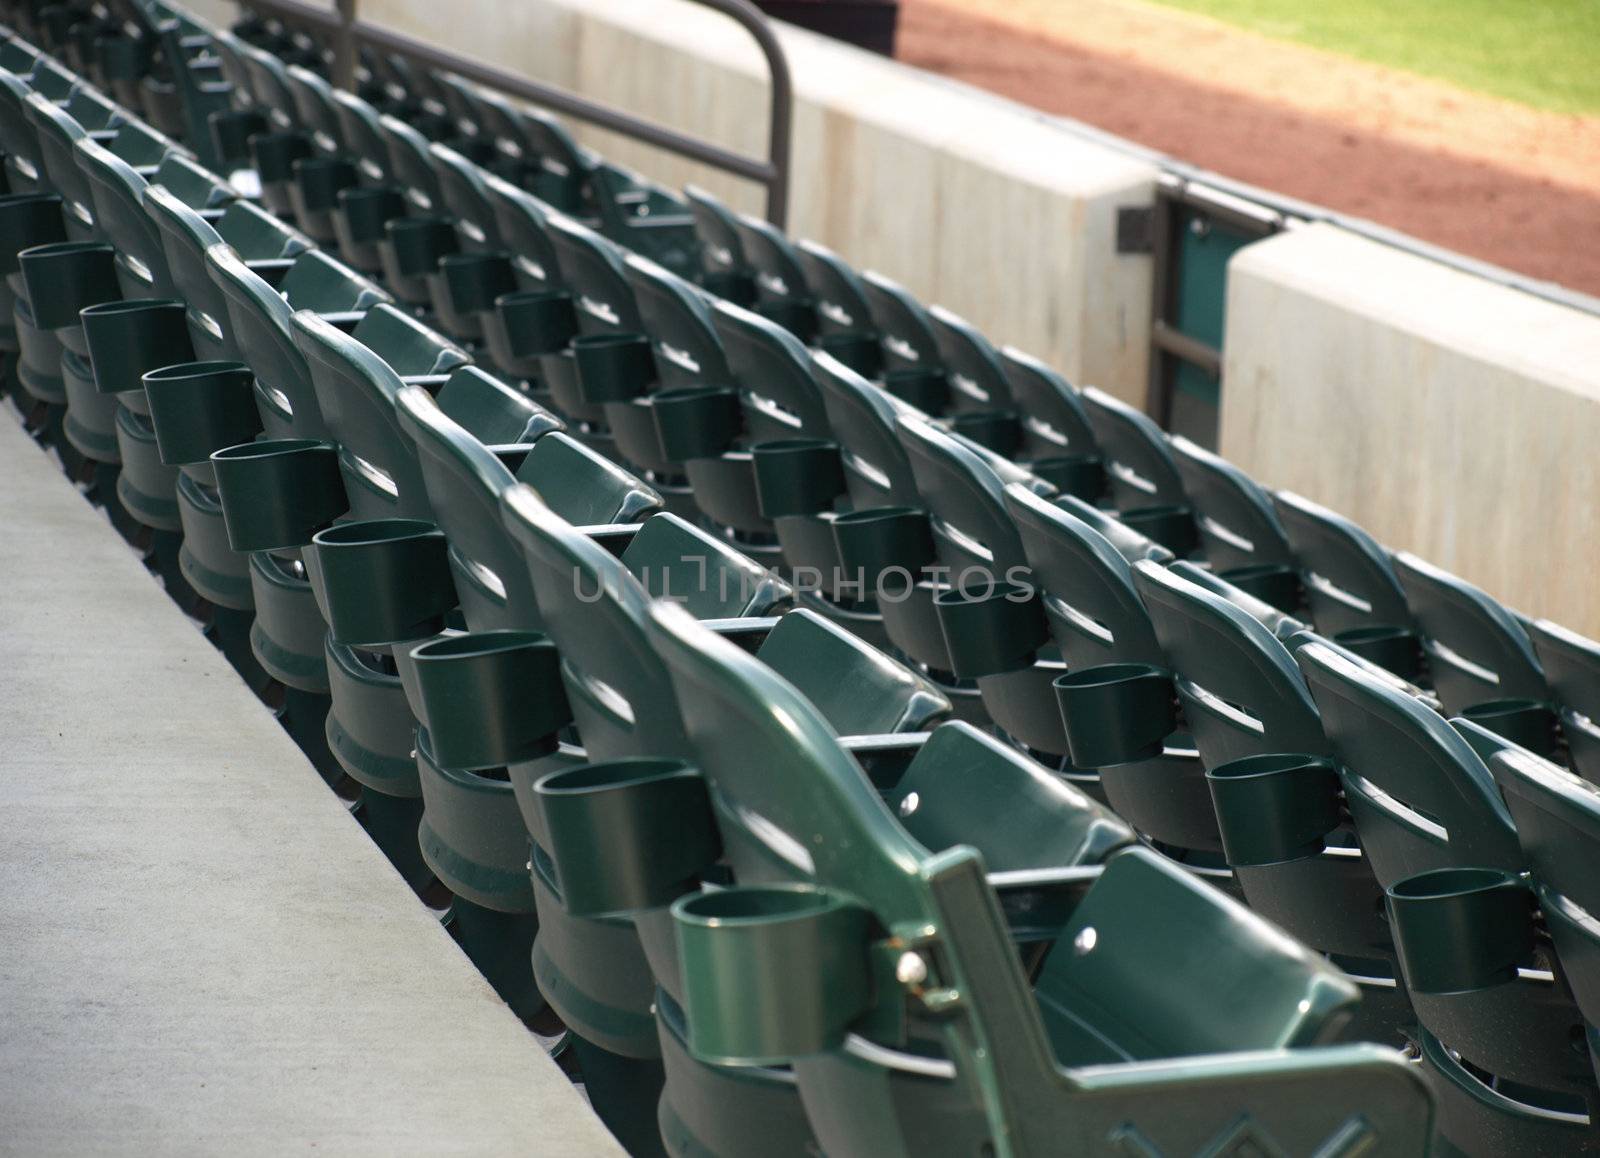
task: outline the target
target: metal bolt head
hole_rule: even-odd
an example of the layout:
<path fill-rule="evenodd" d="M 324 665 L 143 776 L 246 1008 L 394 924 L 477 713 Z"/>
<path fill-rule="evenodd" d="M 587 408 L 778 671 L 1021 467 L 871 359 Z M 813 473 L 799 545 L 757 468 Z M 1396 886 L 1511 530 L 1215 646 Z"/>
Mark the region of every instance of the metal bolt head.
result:
<path fill-rule="evenodd" d="M 1092 926 L 1086 926 L 1074 937 L 1073 946 L 1076 954 L 1080 956 L 1088 954 L 1095 948 L 1098 940 L 1097 930 Z"/>
<path fill-rule="evenodd" d="M 896 978 L 901 984 L 909 986 L 919 985 L 927 979 L 928 969 L 926 960 L 917 952 L 905 952 L 898 958 L 895 972 Z"/>
<path fill-rule="evenodd" d="M 908 793 L 899 804 L 899 814 L 903 817 L 912 815 L 920 805 L 919 794 L 914 791 Z"/>

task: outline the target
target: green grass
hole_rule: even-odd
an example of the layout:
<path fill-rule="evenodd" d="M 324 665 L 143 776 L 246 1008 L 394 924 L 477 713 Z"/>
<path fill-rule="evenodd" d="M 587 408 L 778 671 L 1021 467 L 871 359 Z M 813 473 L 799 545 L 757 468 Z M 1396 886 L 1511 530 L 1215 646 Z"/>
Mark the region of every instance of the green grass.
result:
<path fill-rule="evenodd" d="M 1565 113 L 1600 113 L 1600 0 L 1156 0 L 1167 6 L 1189 10 L 1262 33 L 1446 81 L 1455 85 L 1543 109 Z"/>

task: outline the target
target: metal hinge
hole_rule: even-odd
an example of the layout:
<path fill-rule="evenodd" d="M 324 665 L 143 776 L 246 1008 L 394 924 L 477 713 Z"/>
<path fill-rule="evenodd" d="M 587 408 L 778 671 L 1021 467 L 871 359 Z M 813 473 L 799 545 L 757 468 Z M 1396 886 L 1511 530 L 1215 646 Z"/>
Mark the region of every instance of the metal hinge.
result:
<path fill-rule="evenodd" d="M 1151 207 L 1120 207 L 1117 211 L 1116 238 L 1116 253 L 1152 253 L 1154 241 L 1154 219 L 1155 209 Z"/>

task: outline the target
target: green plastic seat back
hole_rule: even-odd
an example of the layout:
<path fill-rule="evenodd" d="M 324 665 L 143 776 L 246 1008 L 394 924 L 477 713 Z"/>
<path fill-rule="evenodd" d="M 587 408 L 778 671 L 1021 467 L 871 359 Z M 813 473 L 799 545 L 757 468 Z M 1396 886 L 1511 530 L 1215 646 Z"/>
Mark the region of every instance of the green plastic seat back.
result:
<path fill-rule="evenodd" d="M 333 89 L 331 95 L 339 129 L 338 136 L 346 145 L 368 182 L 377 182 L 387 177 L 390 167 L 390 153 L 381 128 L 378 111 L 361 96 L 339 89 Z"/>
<path fill-rule="evenodd" d="M 586 335 L 622 332 L 637 333 L 644 329 L 631 286 L 624 272 L 621 253 L 616 245 L 575 220 L 562 214 L 552 213 L 546 218 L 550 239 L 557 256 L 562 284 L 573 295 L 580 331 Z"/>
<path fill-rule="evenodd" d="M 697 619 L 726 619 L 773 614 L 793 597 L 792 589 L 786 582 L 722 540 L 669 513 L 663 511 L 643 521 L 619 556 L 624 566 L 653 598 L 669 598 L 683 604 Z"/>
<path fill-rule="evenodd" d="M 1168 443 L 1185 491 L 1195 509 L 1197 524 L 1209 562 L 1217 569 L 1270 564 L 1293 565 L 1295 561 L 1287 536 L 1264 489 L 1232 463 L 1181 436 L 1173 436 Z"/>
<path fill-rule="evenodd" d="M 118 126 L 115 137 L 104 145 L 112 155 L 135 168 L 155 168 L 169 153 L 176 152 L 187 155 L 189 151 L 173 139 L 140 121 L 128 120 Z"/>
<path fill-rule="evenodd" d="M 42 53 L 35 60 L 33 68 L 25 79 L 30 90 L 38 93 L 51 101 L 65 101 L 82 85 L 80 80 L 71 70 Z"/>
<path fill-rule="evenodd" d="M 294 104 L 286 78 L 286 67 L 279 58 L 267 50 L 241 41 L 238 50 L 247 77 L 254 104 L 264 110 L 277 128 L 286 129 L 294 126 Z"/>
<path fill-rule="evenodd" d="M 392 114 L 383 114 L 378 121 L 386 143 L 388 155 L 388 172 L 406 191 L 406 196 L 420 212 L 445 213 L 437 169 L 427 139 L 413 127 Z"/>
<path fill-rule="evenodd" d="M 27 42 L 12 34 L 0 41 L 0 70 L 24 77 L 34 68 L 39 58 L 39 51 Z"/>
<path fill-rule="evenodd" d="M 1329 750 L 1314 704 L 1291 654 L 1267 628 L 1236 605 L 1166 567 L 1147 560 L 1134 565 L 1134 584 L 1147 608 L 1159 642 L 1168 659 L 1196 744 L 1207 768 L 1251 755 L 1288 753 L 1320 756 Z"/>
<path fill-rule="evenodd" d="M 1010 390 L 1022 415 L 1025 428 L 1042 445 L 1054 448 L 1055 453 L 1096 454 L 1098 447 L 1083 404 L 1077 390 L 1061 375 L 1036 358 L 1013 348 L 1005 347 L 1000 350 L 1000 358 Z"/>
<path fill-rule="evenodd" d="M 228 341 L 236 347 L 237 357 L 249 363 L 255 376 L 258 402 L 265 420 L 286 424 L 296 438 L 324 438 L 326 431 L 304 354 L 295 342 L 292 322 L 294 309 L 281 293 L 252 270 L 232 247 L 219 241 L 204 254 L 214 285 Z M 296 261 L 312 256 L 309 250 Z"/>
<path fill-rule="evenodd" d="M 936 726 L 885 799 L 906 830 L 929 850 L 942 850 L 964 842 L 978 849 L 990 873 L 1101 863 L 1114 850 L 1136 840 L 1134 832 L 1121 818 L 1016 749 L 960 720 Z"/>
<path fill-rule="evenodd" d="M 1374 626 L 1406 627 L 1412 623 L 1411 612 L 1387 552 L 1362 528 L 1334 512 L 1291 492 L 1276 492 L 1272 497 L 1281 524 L 1301 569 L 1306 596 L 1315 623 L 1327 634 Z"/>
<path fill-rule="evenodd" d="M 560 174 L 584 174 L 596 167 L 596 160 L 592 154 L 578 145 L 566 128 L 556 117 L 539 110 L 530 108 L 522 111 L 522 128 L 528 142 L 544 167 Z"/>
<path fill-rule="evenodd" d="M 317 148 L 324 153 L 340 152 L 345 148 L 343 129 L 334 103 L 333 90 L 326 79 L 300 65 L 292 65 L 284 71 L 284 78 L 299 124 L 312 133 Z"/>
<path fill-rule="evenodd" d="M 447 374 L 470 361 L 470 354 L 411 315 L 388 303 L 379 303 L 366 312 L 352 331 L 352 336 L 379 356 L 402 378 L 428 377 Z"/>
<path fill-rule="evenodd" d="M 1157 505 L 1190 505 L 1163 431 L 1147 416 L 1095 387 L 1086 387 L 1081 395 L 1097 444 L 1101 449 L 1116 505 L 1121 509 Z"/>
<path fill-rule="evenodd" d="M 563 286 L 559 258 L 550 235 L 548 217 L 554 211 L 530 194 L 497 175 L 485 174 L 485 191 L 495 215 L 497 230 L 505 245 L 513 254 L 515 263 L 531 282 L 553 290 Z"/>
<path fill-rule="evenodd" d="M 90 84 L 81 84 L 74 89 L 60 108 L 63 114 L 75 122 L 86 132 L 103 132 L 116 130 L 128 117 L 128 113 L 113 101 L 102 95 Z"/>
<path fill-rule="evenodd" d="M 575 439 L 559 432 L 539 438 L 515 473 L 518 480 L 536 488 L 545 504 L 563 519 L 579 527 L 630 523 L 639 521 L 662 506 L 661 496 L 637 477 Z"/>
<path fill-rule="evenodd" d="M 741 396 L 747 434 L 751 441 L 798 437 L 828 438 L 831 431 L 820 393 L 810 372 L 810 357 L 805 346 L 788 331 L 765 318 L 720 299 L 712 307 L 713 324 Z"/>
<path fill-rule="evenodd" d="M 959 410 L 982 409 L 1014 409 L 1017 405 L 998 351 L 989 340 L 965 319 L 940 306 L 933 306 L 927 314 L 951 388 L 954 408 Z"/>
<path fill-rule="evenodd" d="M 1490 759 L 1489 766 L 1509 806 L 1565 972 L 1581 1009 L 1592 1026 L 1600 1017 L 1600 931 L 1594 920 L 1600 912 L 1600 875 L 1594 871 L 1600 844 L 1600 790 L 1593 784 L 1525 750 L 1510 746 Z"/>
<path fill-rule="evenodd" d="M 143 207 L 143 193 L 147 183 L 133 168 L 87 136 L 76 143 L 79 163 L 90 189 L 94 215 L 103 234 L 117 248 L 119 261 L 141 285 L 141 292 L 131 296 L 171 298 L 176 292 L 160 234 Z"/>
<path fill-rule="evenodd" d="M 1002 460 L 983 457 L 977 449 L 920 418 L 901 414 L 896 422 L 919 493 L 929 514 L 940 560 L 953 568 L 952 580 L 959 580 L 962 570 L 973 568 L 987 573 L 990 582 L 1003 582 L 1012 568 L 1026 569 L 1027 561 L 1017 529 L 1006 510 L 1003 491 L 1009 481 L 1028 486 L 1026 473 Z M 1013 477 L 1003 479 L 997 468 L 1004 469 Z"/>
<path fill-rule="evenodd" d="M 1540 620 L 1529 629 L 1536 653 L 1561 710 L 1561 721 L 1573 767 L 1592 782 L 1600 782 L 1600 643 L 1547 620 Z"/>
<path fill-rule="evenodd" d="M 181 153 L 169 153 L 160 163 L 150 182 L 168 189 L 184 204 L 199 210 L 221 207 L 235 199 L 236 193 L 225 181 L 193 159 Z"/>
<path fill-rule="evenodd" d="M 169 272 L 178 294 L 187 303 L 189 324 L 198 351 L 202 345 L 216 349 L 223 358 L 237 361 L 241 357 L 238 339 L 229 323 L 229 306 L 220 286 L 213 278 L 208 261 L 208 250 L 224 241 L 215 228 L 175 193 L 157 184 L 149 184 L 143 192 L 143 206 L 160 233 Z"/>
<path fill-rule="evenodd" d="M 37 128 L 26 112 L 26 101 L 33 91 L 24 78 L 8 73 L 0 73 L 0 144 L 7 157 L 7 164 L 16 170 L 23 179 L 35 183 L 44 179 L 43 157 L 40 148 Z"/>
<path fill-rule="evenodd" d="M 230 203 L 213 225 L 217 235 L 233 249 L 238 256 L 246 262 L 292 258 L 315 246 L 311 239 L 251 201 L 240 199 Z"/>
<path fill-rule="evenodd" d="M 812 373 L 830 425 L 831 437 L 839 444 L 847 489 L 857 510 L 878 506 L 921 506 L 921 500 L 905 447 L 896 431 L 896 422 L 901 413 L 921 414 L 868 381 L 830 355 L 820 353 L 812 356 Z"/>
<path fill-rule="evenodd" d="M 1401 552 L 1394 557 L 1395 570 L 1424 641 L 1434 686 L 1448 711 L 1455 714 L 1482 702 L 1519 698 L 1547 701 L 1551 693 L 1526 631 L 1512 613 L 1481 590 L 1411 554 Z"/>
<path fill-rule="evenodd" d="M 1326 644 L 1311 641 L 1295 652 L 1341 771 L 1361 844 L 1379 882 L 1386 887 L 1412 875 L 1441 868 L 1475 866 L 1520 871 L 1525 864 L 1515 825 L 1486 765 L 1465 739 L 1437 713 L 1372 677 Z"/>
<path fill-rule="evenodd" d="M 239 108 L 251 108 L 256 103 L 247 66 L 244 59 L 246 50 L 243 42 L 229 30 L 218 28 L 211 31 L 212 46 L 217 55 L 222 74 L 233 88 L 233 101 Z"/>
<path fill-rule="evenodd" d="M 570 704 L 589 760 L 596 761 L 634 756 L 680 756 L 688 753 L 677 701 L 661 661 L 644 635 L 643 620 L 651 598 L 618 559 L 550 509 L 532 486 L 518 485 L 506 492 L 502 506 L 506 526 L 522 550 L 544 627 L 559 651 Z"/>
<path fill-rule="evenodd" d="M 298 255 L 278 286 L 278 290 L 294 310 L 310 310 L 320 313 L 361 313 L 380 303 L 388 303 L 393 300 L 384 289 L 321 250 L 308 250 Z"/>
<path fill-rule="evenodd" d="M 880 332 L 885 358 L 885 370 L 908 369 L 935 370 L 942 368 L 942 360 L 928 311 L 902 286 L 878 273 L 866 270 L 862 275 L 862 281 L 875 327 Z"/>
<path fill-rule="evenodd" d="M 520 549 L 510 537 L 501 512 L 501 495 L 516 482 L 511 472 L 496 454 L 446 414 L 425 389 L 408 385 L 398 392 L 396 403 L 399 425 L 413 446 L 434 518 L 448 539 L 464 613 L 470 628 L 539 627 L 540 620 L 530 577 Z"/>
<path fill-rule="evenodd" d="M 812 241 L 802 239 L 796 246 L 798 261 L 815 304 L 819 330 L 824 333 L 870 333 L 875 331 L 870 308 L 860 275 L 834 252 Z"/>
<path fill-rule="evenodd" d="M 1318 956 L 1239 905 L 1226 903 L 1211 885 L 1141 848 L 1114 856 L 1061 933 L 1035 984 L 1058 1058 L 1070 1066 L 1260 1049 L 1269 1050 L 1316 1044 L 1340 1025 L 1359 999 L 1355 986 Z M 1138 912 L 1141 927 L 1122 937 L 1112 933 L 1125 913 Z"/>
<path fill-rule="evenodd" d="M 1161 565 L 1171 560 L 1170 552 L 1073 497 L 1052 501 L 1015 482 L 1004 489 L 1005 506 L 1016 527 L 1055 640 L 1071 670 L 1115 662 L 1165 665 L 1166 661 L 1146 609 L 1133 583 L 1132 563 L 1146 557 Z"/>
<path fill-rule="evenodd" d="M 797 609 L 783 616 L 756 651 L 756 655 L 808 699 L 838 735 L 866 735 L 923 730 L 949 714 L 951 703 L 935 686 L 903 664 L 843 628 L 807 609 Z"/>
<path fill-rule="evenodd" d="M 645 332 L 650 336 L 655 352 L 658 380 L 662 389 L 733 385 L 734 379 L 712 320 L 711 306 L 700 290 L 648 259 L 630 254 L 623 264 Z"/>
<path fill-rule="evenodd" d="M 1263 626 L 1276 638 L 1285 642 L 1293 640 L 1307 632 L 1309 627 L 1298 617 L 1243 590 L 1216 574 L 1213 570 L 1185 561 L 1177 561 L 1168 565 L 1173 573 L 1214 594 L 1243 611 Z"/>
<path fill-rule="evenodd" d="M 509 99 L 488 89 L 483 89 L 455 73 L 441 72 L 437 76 L 441 84 L 459 103 L 455 106 L 477 125 L 479 136 L 497 143 L 504 152 L 524 156 L 530 149 L 524 115 Z"/>
<path fill-rule="evenodd" d="M 443 212 L 456 219 L 456 228 L 468 250 L 499 249 L 503 245 L 495 212 L 486 190 L 483 170 L 455 149 L 434 142 L 429 146 L 437 173 Z"/>
<path fill-rule="evenodd" d="M 62 197 L 69 228 L 77 238 L 87 238 L 96 227 L 93 211 L 92 194 L 87 178 L 77 163 L 76 141 L 87 136 L 86 130 L 62 108 L 36 93 L 28 95 L 25 107 L 37 130 L 45 178 Z"/>
<path fill-rule="evenodd" d="M 683 189 L 702 244 L 702 257 L 708 272 L 720 274 L 745 274 L 750 272 L 750 264 L 744 253 L 742 240 L 734 214 L 719 198 L 702 188 L 689 184 Z"/>
<path fill-rule="evenodd" d="M 531 444 L 544 434 L 565 428 L 564 422 L 554 414 L 475 365 L 467 364 L 454 369 L 434 397 L 438 406 L 486 446 Z"/>
<path fill-rule="evenodd" d="M 318 406 L 330 436 L 339 444 L 339 457 L 353 518 L 394 518 L 434 519 L 413 445 L 400 428 L 396 410 L 396 398 L 405 384 L 392 368 L 370 349 L 310 310 L 300 310 L 293 317 L 294 339 L 305 357 Z"/>
<path fill-rule="evenodd" d="M 748 215 L 736 215 L 735 220 L 745 256 L 754 270 L 758 291 L 764 300 L 781 300 L 802 301 L 810 299 L 809 288 L 794 245 L 786 236 L 767 221 Z"/>
<path fill-rule="evenodd" d="M 789 881 L 814 885 L 863 907 L 889 936 L 926 938 L 937 945 L 937 985 L 960 998 L 930 1023 L 931 1042 L 949 1066 L 904 1064 L 894 1035 L 905 990 L 885 979 L 870 989 L 869 1009 L 849 1026 L 873 1051 L 829 1039 L 823 1053 L 798 1060 L 794 1070 L 804 1092 L 850 1094 L 850 1115 L 832 1115 L 839 1133 L 820 1140 L 828 1148 L 912 1152 L 911 1136 L 973 1144 L 1003 1136 L 1019 1155 L 1086 1151 L 1131 1120 L 1132 1103 L 1104 1114 L 1092 1127 L 1080 1119 L 1092 1103 L 1075 1075 L 1062 1075 L 978 855 L 966 846 L 930 854 L 903 828 L 817 711 L 788 682 L 730 643 L 713 637 L 679 608 L 660 603 L 650 609 L 649 637 L 671 674 L 699 769 L 707 781 L 728 859 L 741 882 Z M 1312 1041 L 1354 1001 L 1354 990 L 1334 971 L 1245 909 L 1148 851 L 1134 847 L 1114 855 L 1095 888 L 1115 872 L 1108 902 L 1089 911 L 1095 923 L 1073 921 L 1054 951 L 1091 955 L 1113 938 L 1128 937 L 1150 986 L 1162 989 L 1159 1004 L 1094 961 L 1057 963 L 1059 990 L 1076 1012 L 1125 1036 L 1110 1045 L 1131 1056 L 1189 1044 L 1170 1023 L 1173 1003 L 1192 983 L 1187 956 L 1210 950 L 1232 967 L 1215 973 L 1232 1006 L 1255 998 L 1231 979 L 1248 964 L 1276 1011 L 1237 1019 L 1220 1012 L 1213 1033 L 1233 1032 L 1253 1043 Z M 1426 1100 L 1395 1062 L 1362 1055 L 1396 1084 L 1378 1114 L 1409 1113 Z M 1232 1105 L 1199 1115 L 1195 1147 L 1239 1119 Z M 1198 945 L 1173 953 L 1165 943 L 1173 928 L 1206 927 Z M 1152 898 L 1160 921 L 1147 921 L 1143 894 L 1162 885 L 1181 889 L 1182 902 Z M 918 1074 L 916 1102 L 890 1101 L 907 1070 Z M 1291 1003 L 1278 979 L 1277 968 L 1297 977 L 1301 990 Z M 1430 1123 L 1425 1112 L 1410 1122 L 1415 1146 Z M 1316 1136 L 1325 1135 L 1350 1113 L 1342 1105 Z M 728 1006 L 726 1017 L 759 1017 L 761 1010 Z M 866 944 L 840 944 L 839 953 L 866 952 Z"/>

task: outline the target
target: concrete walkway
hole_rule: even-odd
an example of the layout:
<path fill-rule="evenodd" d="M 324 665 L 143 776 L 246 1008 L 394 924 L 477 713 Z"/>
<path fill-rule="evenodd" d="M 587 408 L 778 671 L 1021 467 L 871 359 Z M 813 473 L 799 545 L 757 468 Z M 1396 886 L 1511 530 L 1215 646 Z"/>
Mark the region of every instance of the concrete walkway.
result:
<path fill-rule="evenodd" d="M 113 532 L 24 434 L 7 407 L 0 409 L 0 1154 L 127 1155 L 565 1155 L 622 1153 L 585 1103 L 420 904 L 283 733 Z"/>

